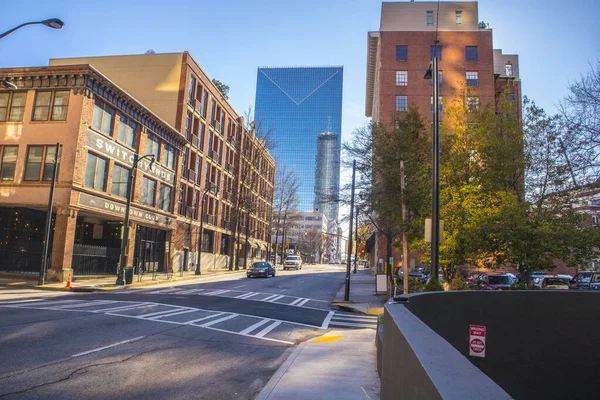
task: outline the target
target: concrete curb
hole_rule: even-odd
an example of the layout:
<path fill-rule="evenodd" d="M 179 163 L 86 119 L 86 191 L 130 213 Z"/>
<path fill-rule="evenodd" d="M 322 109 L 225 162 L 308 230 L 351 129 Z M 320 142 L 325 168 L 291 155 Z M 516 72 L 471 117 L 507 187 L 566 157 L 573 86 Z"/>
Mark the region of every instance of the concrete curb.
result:
<path fill-rule="evenodd" d="M 285 373 L 286 373 L 297 357 L 307 344 L 310 341 L 305 341 L 296 347 L 287 358 L 259 393 L 255 400 L 267 400 Z"/>
<path fill-rule="evenodd" d="M 245 273 L 247 270 L 241 270 L 237 271 L 225 271 L 221 273 L 205 275 L 185 277 L 173 280 L 158 280 L 142 282 L 129 285 L 118 286 L 113 284 L 107 284 L 100 286 L 71 286 L 70 288 L 53 286 L 43 286 L 32 283 L 30 284 L 21 284 L 8 282 L 6 283 L 0 283 L 0 287 L 16 288 L 21 289 L 43 290 L 50 291 L 73 292 L 90 292 L 103 291 L 124 290 L 142 287 L 164 284 L 206 279 L 220 276 Z"/>

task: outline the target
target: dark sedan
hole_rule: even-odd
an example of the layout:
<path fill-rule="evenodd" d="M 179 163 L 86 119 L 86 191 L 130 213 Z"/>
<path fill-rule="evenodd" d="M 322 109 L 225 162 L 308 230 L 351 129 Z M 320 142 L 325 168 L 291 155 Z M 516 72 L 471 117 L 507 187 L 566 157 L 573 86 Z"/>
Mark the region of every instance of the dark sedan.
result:
<path fill-rule="evenodd" d="M 274 267 L 271 263 L 265 262 L 254 262 L 247 272 L 247 278 L 256 277 L 267 277 L 276 275 L 276 271 Z"/>

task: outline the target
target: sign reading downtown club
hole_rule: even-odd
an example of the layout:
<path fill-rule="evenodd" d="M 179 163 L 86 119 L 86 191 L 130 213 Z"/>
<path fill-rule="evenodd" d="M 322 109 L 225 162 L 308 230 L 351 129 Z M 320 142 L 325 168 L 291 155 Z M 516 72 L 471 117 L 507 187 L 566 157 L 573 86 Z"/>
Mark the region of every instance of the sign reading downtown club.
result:
<path fill-rule="evenodd" d="M 133 163 L 134 152 L 126 147 L 88 128 L 87 134 L 86 145 L 92 150 L 119 162 L 131 167 Z M 175 177 L 173 172 L 163 167 L 157 163 L 151 163 L 150 160 L 144 159 L 138 163 L 138 169 L 142 170 L 145 174 L 149 175 L 163 182 L 174 185 Z"/>
<path fill-rule="evenodd" d="M 125 205 L 121 203 L 105 199 L 85 193 L 79 193 L 79 200 L 78 204 L 84 206 L 123 216 L 125 215 Z M 132 207 L 130 208 L 130 217 L 136 219 L 163 225 L 169 226 L 171 222 L 171 218 L 151 212 Z"/>

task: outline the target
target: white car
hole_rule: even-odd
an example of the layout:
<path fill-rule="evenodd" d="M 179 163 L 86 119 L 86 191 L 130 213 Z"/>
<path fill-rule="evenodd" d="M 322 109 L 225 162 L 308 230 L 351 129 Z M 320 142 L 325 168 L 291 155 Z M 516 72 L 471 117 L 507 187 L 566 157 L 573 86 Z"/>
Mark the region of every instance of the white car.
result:
<path fill-rule="evenodd" d="M 292 269 L 299 270 L 297 269 L 302 269 L 302 260 L 300 256 L 296 255 L 290 255 L 285 259 L 283 269 L 285 270 Z"/>
<path fill-rule="evenodd" d="M 545 276 L 541 278 L 540 286 L 542 289 L 555 290 L 569 290 L 569 280 L 558 276 Z"/>

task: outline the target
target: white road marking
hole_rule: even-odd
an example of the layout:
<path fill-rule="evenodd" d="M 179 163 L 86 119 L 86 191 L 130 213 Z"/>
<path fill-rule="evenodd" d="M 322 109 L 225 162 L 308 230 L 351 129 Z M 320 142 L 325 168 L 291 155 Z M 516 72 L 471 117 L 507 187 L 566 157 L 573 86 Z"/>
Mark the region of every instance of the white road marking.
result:
<path fill-rule="evenodd" d="M 218 313 L 216 314 L 210 315 L 200 318 L 184 322 L 183 324 L 187 325 L 191 325 L 197 322 L 205 320 L 212 318 L 218 317 L 225 314 L 226 313 Z"/>
<path fill-rule="evenodd" d="M 207 293 L 203 293 L 203 295 L 220 295 L 228 292 L 231 290 L 215 290 L 217 291 Z"/>
<path fill-rule="evenodd" d="M 164 314 L 168 314 L 174 312 L 183 310 L 180 308 L 176 308 L 174 309 L 166 310 L 162 311 L 145 314 L 137 316 L 139 318 L 147 318 L 156 316 Z"/>
<path fill-rule="evenodd" d="M 117 301 L 103 300 L 95 300 L 96 303 L 92 303 L 85 301 L 81 301 L 81 303 L 64 305 L 60 305 L 54 308 L 61 309 L 76 308 L 94 306 L 94 305 L 109 304 L 115 303 Z"/>
<path fill-rule="evenodd" d="M 257 295 L 261 293 L 251 292 L 240 296 L 238 296 L 235 298 L 242 299 L 249 299 L 249 298 Z"/>
<path fill-rule="evenodd" d="M 265 298 L 260 301 L 269 301 L 269 300 L 278 296 L 277 294 L 273 295 L 272 295 Z"/>
<path fill-rule="evenodd" d="M 335 313 L 334 311 L 330 311 L 324 320 L 321 326 L 321 328 L 325 329 L 329 327 L 328 326 L 332 318 Z"/>
<path fill-rule="evenodd" d="M 276 297 L 269 300 L 267 301 L 270 302 L 274 302 L 286 296 L 283 295 L 280 295 L 276 296 Z"/>
<path fill-rule="evenodd" d="M 370 328 L 375 329 L 377 325 L 372 324 L 372 325 L 357 323 L 349 323 L 332 320 L 329 325 L 332 326 L 348 326 L 355 327 Z"/>
<path fill-rule="evenodd" d="M 151 304 L 143 303 L 136 303 L 138 304 L 122 306 L 118 307 L 108 308 L 97 310 L 93 310 L 90 312 L 99 313 L 110 313 L 112 312 L 129 310 L 137 308 L 145 308 L 153 306 Z"/>
<path fill-rule="evenodd" d="M 146 336 L 141 336 L 131 339 L 130 339 L 116 343 L 87 351 L 75 354 L 70 357 L 77 357 L 97 352 L 120 345 L 133 342 L 139 340 L 140 340 Z"/>
<path fill-rule="evenodd" d="M 371 322 L 375 322 L 377 321 L 377 317 L 374 318 L 366 316 L 359 316 L 345 315 L 341 315 L 336 313 L 334 317 L 335 320 L 341 319 L 348 320 L 358 321 Z"/>
<path fill-rule="evenodd" d="M 289 305 L 293 306 L 298 304 L 300 302 L 304 300 L 304 298 L 299 298 L 295 300 L 291 303 Z"/>
<path fill-rule="evenodd" d="M 247 284 L 243 284 L 241 285 L 235 286 L 234 289 L 240 288 L 246 286 L 247 286 Z"/>
<path fill-rule="evenodd" d="M 252 336 L 256 337 L 261 338 L 268 333 L 278 326 L 283 322 L 281 321 L 276 321 L 274 322 L 255 335 Z"/>
<path fill-rule="evenodd" d="M 181 291 L 177 293 L 178 295 L 187 294 L 198 293 L 196 292 L 204 291 L 204 289 L 190 289 L 192 290 L 187 290 Z M 171 294 L 173 293 L 172 291 Z"/>
<path fill-rule="evenodd" d="M 299 307 L 301 307 L 309 301 L 312 299 L 304 299 L 304 300 L 296 305 Z"/>
<path fill-rule="evenodd" d="M 157 319 L 170 317 L 187 313 L 194 312 L 197 310 L 193 309 L 189 309 L 187 310 L 177 311 L 170 314 L 159 315 L 159 316 L 148 318 L 151 319 Z"/>
<path fill-rule="evenodd" d="M 210 321 L 204 324 L 200 325 L 196 325 L 194 326 L 205 327 L 209 327 L 216 324 L 233 318 L 238 316 L 238 314 L 231 314 L 224 317 L 220 318 L 216 320 Z"/>
<path fill-rule="evenodd" d="M 64 303 L 65 305 L 67 304 L 71 304 L 81 301 L 79 300 L 64 300 L 60 301 L 40 301 L 33 303 L 29 303 L 25 305 L 27 306 L 31 306 L 44 305 L 55 306 L 53 305 Z"/>
<path fill-rule="evenodd" d="M 270 321 L 272 320 L 268 319 L 262 319 L 262 320 L 254 324 L 240 332 L 240 334 L 244 334 L 244 335 L 248 334 L 256 329 L 261 326 L 265 324 Z"/>

